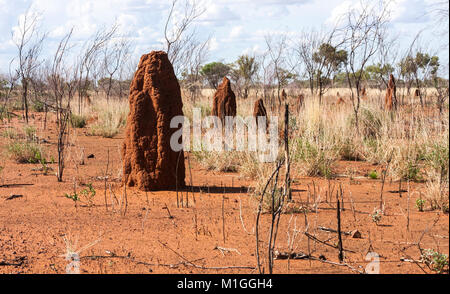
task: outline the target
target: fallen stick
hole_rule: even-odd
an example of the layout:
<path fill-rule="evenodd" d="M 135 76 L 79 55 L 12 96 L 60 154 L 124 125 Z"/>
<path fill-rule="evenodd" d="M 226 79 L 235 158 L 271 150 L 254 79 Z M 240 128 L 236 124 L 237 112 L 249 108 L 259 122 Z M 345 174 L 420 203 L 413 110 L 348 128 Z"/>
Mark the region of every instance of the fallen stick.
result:
<path fill-rule="evenodd" d="M 304 232 L 305 235 L 312 240 L 317 242 L 328 246 L 336 249 L 339 249 L 339 247 L 335 245 L 327 243 L 327 242 L 320 240 L 306 232 Z M 344 249 L 343 249 L 343 251 L 351 252 L 352 253 L 357 253 L 353 251 L 352 250 Z"/>
<path fill-rule="evenodd" d="M 221 252 L 223 256 L 225 256 L 223 252 L 235 252 L 240 255 L 242 254 L 236 249 L 234 248 L 226 248 L 218 246 L 217 246 L 213 249 L 215 250 L 219 250 Z"/>
<path fill-rule="evenodd" d="M 190 261 L 180 254 L 171 248 L 166 244 L 158 240 L 158 242 L 166 248 L 173 252 L 175 254 L 182 259 L 189 265 L 196 268 L 200 269 L 211 270 L 230 269 L 256 269 L 255 267 L 249 266 L 234 266 L 214 267 L 210 267 L 200 266 L 195 264 L 191 261 Z"/>
<path fill-rule="evenodd" d="M 333 229 L 320 226 L 316 227 L 320 230 L 334 233 L 338 233 L 338 231 Z M 350 232 L 341 232 L 342 234 L 347 235 L 352 235 L 352 233 Z"/>

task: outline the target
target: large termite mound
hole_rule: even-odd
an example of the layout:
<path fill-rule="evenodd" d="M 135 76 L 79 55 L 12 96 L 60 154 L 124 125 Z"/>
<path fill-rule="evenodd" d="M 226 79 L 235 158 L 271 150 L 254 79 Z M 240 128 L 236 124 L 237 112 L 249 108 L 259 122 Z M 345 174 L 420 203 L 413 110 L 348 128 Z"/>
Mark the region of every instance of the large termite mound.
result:
<path fill-rule="evenodd" d="M 360 91 L 360 94 L 362 99 L 366 99 L 367 98 L 367 94 L 365 86 L 363 86 Z"/>
<path fill-rule="evenodd" d="M 420 90 L 419 89 L 415 89 L 414 97 L 419 97 L 420 95 Z"/>
<path fill-rule="evenodd" d="M 299 107 L 302 108 L 304 105 L 305 98 L 304 94 L 300 93 L 299 97 L 298 98 Z"/>
<path fill-rule="evenodd" d="M 224 77 L 222 82 L 217 89 L 215 93 L 213 98 L 213 102 L 212 115 L 220 118 L 223 122 L 226 116 L 230 116 L 235 117 L 236 115 L 236 97 L 234 93 L 231 88 L 231 84 L 228 78 Z"/>
<path fill-rule="evenodd" d="M 257 125 L 258 125 L 258 117 L 264 117 L 266 122 L 266 129 L 268 125 L 268 121 L 267 112 L 263 102 L 263 99 L 259 99 L 255 102 L 253 116 L 255 117 Z"/>
<path fill-rule="evenodd" d="M 123 165 L 123 183 L 128 186 L 134 186 L 146 191 L 157 190 L 170 190 L 185 186 L 185 168 L 183 151 L 179 152 L 173 151 L 170 145 L 170 140 L 173 133 L 178 129 L 169 127 L 173 117 L 183 115 L 180 87 L 171 64 L 166 53 L 162 51 L 153 51 L 150 53 L 142 56 L 130 87 L 129 100 L 130 111 L 128 115 L 125 137 L 122 149 Z"/>
<path fill-rule="evenodd" d="M 386 92 L 385 101 L 385 108 L 390 111 L 391 110 L 393 109 L 395 100 L 396 98 L 396 88 L 394 76 L 391 73 L 390 76 Z"/>
<path fill-rule="evenodd" d="M 287 102 L 287 94 L 284 89 L 283 89 L 281 93 L 281 96 L 284 102 Z"/>
<path fill-rule="evenodd" d="M 345 101 L 341 96 L 339 92 L 337 92 L 337 94 L 336 94 L 338 99 L 337 101 L 337 105 L 345 104 Z"/>

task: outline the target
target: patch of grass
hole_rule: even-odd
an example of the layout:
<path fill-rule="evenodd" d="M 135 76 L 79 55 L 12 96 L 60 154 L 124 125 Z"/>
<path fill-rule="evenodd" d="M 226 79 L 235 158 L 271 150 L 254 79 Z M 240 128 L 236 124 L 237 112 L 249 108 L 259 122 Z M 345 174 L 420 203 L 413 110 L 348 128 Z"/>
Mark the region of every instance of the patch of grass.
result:
<path fill-rule="evenodd" d="M 14 129 L 10 128 L 5 129 L 2 133 L 2 137 L 9 139 L 16 139 L 18 138 L 18 134 L 17 133 Z"/>
<path fill-rule="evenodd" d="M 45 108 L 44 103 L 40 101 L 33 101 L 31 107 L 32 110 L 36 112 L 44 112 Z"/>
<path fill-rule="evenodd" d="M 91 126 L 90 126 L 89 130 L 88 135 L 97 136 L 101 136 L 107 138 L 112 138 L 120 132 L 120 129 L 126 125 L 126 112 L 116 112 L 106 110 L 99 114 L 99 119 L 97 123 Z"/>
<path fill-rule="evenodd" d="M 1 121 L 5 119 L 7 119 L 9 121 L 11 118 L 11 116 L 6 107 L 2 105 L 0 105 L 0 121 Z"/>
<path fill-rule="evenodd" d="M 430 146 L 429 151 L 423 156 L 428 166 L 432 168 L 440 177 L 442 181 L 448 181 L 449 169 L 449 148 L 448 137 L 444 142 L 440 143 L 435 143 Z"/>
<path fill-rule="evenodd" d="M 239 157 L 239 152 L 235 151 L 224 152 L 204 151 L 194 151 L 193 154 L 195 159 L 205 168 L 209 170 L 224 172 L 237 172 L 239 167 L 240 162 Z"/>
<path fill-rule="evenodd" d="M 72 112 L 71 116 L 70 121 L 72 127 L 77 128 L 83 128 L 87 125 L 87 121 L 86 117 L 85 117 L 81 115 L 73 114 Z"/>
<path fill-rule="evenodd" d="M 42 147 L 38 144 L 34 142 L 12 141 L 6 145 L 6 149 L 11 159 L 12 159 L 18 163 L 33 163 L 33 164 L 41 162 L 44 159 Z"/>
<path fill-rule="evenodd" d="M 328 179 L 334 177 L 333 167 L 337 160 L 337 152 L 332 148 L 322 147 L 319 145 L 302 139 L 298 139 L 296 148 L 296 152 L 294 153 L 293 160 L 299 162 L 300 167 L 307 176 L 320 176 L 324 177 Z"/>
<path fill-rule="evenodd" d="M 372 139 L 381 137 L 381 132 L 383 124 L 382 123 L 382 113 L 366 108 L 362 108 L 359 115 L 359 130 L 364 139 Z M 350 117 L 349 124 L 354 127 L 356 123 L 355 115 L 354 114 Z"/>
<path fill-rule="evenodd" d="M 36 139 L 36 135 L 37 131 L 35 127 L 30 125 L 27 125 L 23 127 L 23 129 L 26 139 L 30 141 L 35 141 Z"/>

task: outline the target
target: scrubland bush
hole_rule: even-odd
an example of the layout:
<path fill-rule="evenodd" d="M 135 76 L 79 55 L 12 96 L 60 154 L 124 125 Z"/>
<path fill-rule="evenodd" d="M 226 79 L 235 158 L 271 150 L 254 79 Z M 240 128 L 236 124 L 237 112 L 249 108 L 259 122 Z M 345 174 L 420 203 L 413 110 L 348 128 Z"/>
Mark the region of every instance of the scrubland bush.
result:
<path fill-rule="evenodd" d="M 87 124 L 87 120 L 85 116 L 74 114 L 72 112 L 70 119 L 71 126 L 75 128 L 84 128 Z"/>
<path fill-rule="evenodd" d="M 106 106 L 102 109 L 100 105 L 94 108 L 97 110 L 98 117 L 98 121 L 94 124 L 89 126 L 88 134 L 94 136 L 101 136 L 107 138 L 112 138 L 120 132 L 120 129 L 126 125 L 126 120 L 129 109 L 127 105 L 123 102 L 113 102 L 108 106 Z"/>
<path fill-rule="evenodd" d="M 19 141 L 13 140 L 6 145 L 6 149 L 11 159 L 12 159 L 18 163 L 38 163 L 45 158 L 43 149 L 38 143 L 34 142 L 23 141 Z"/>

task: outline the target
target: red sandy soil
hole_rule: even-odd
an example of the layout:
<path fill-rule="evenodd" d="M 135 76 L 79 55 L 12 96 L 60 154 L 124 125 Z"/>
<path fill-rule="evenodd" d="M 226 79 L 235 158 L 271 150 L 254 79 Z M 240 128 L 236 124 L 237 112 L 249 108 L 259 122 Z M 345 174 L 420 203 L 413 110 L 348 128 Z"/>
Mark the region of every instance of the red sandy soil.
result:
<path fill-rule="evenodd" d="M 201 169 L 191 156 L 190 160 L 194 192 L 179 192 L 178 199 L 189 197 L 189 207 L 177 208 L 177 195 L 176 191 L 144 192 L 127 188 L 127 208 L 120 210 L 117 204 L 112 208 L 109 184 L 118 200 L 123 199 L 123 189 L 120 184 L 121 163 L 120 148 L 124 137 L 123 132 L 112 139 L 88 136 L 85 129 L 77 129 L 72 137 L 73 142 L 64 175 L 64 182 L 58 183 L 55 174 L 57 164 L 49 164 L 54 170 L 45 175 L 39 169 L 41 164 L 17 164 L 3 154 L 2 165 L 4 169 L 0 176 L 0 273 L 65 273 L 68 262 L 64 255 L 67 251 L 63 237 L 76 244 L 74 250 L 83 249 L 80 254 L 80 273 L 257 273 L 257 269 L 228 267 L 256 267 L 254 227 L 257 201 L 245 191 L 251 183 L 235 173 L 217 173 Z M 415 206 L 416 192 L 411 192 L 409 232 L 406 228 L 408 193 L 393 193 L 400 185 L 387 179 L 384 188 L 385 214 L 378 225 L 373 222 L 370 215 L 380 202 L 381 181 L 368 179 L 365 175 L 371 170 L 381 171 L 381 167 L 362 162 L 339 162 L 338 175 L 350 169 L 356 171 L 355 178 L 339 177 L 329 182 L 323 179 L 300 177 L 294 174 L 293 201 L 289 206 L 297 209 L 308 197 L 308 192 L 314 189 L 321 198 L 318 210 L 307 214 L 310 234 L 321 240 L 333 245 L 337 244 L 337 234 L 320 230 L 316 227 L 337 228 L 335 201 L 326 202 L 326 192 L 334 185 L 334 192 L 341 185 L 344 192 L 344 210 L 342 214 L 342 232 L 357 230 L 363 235 L 358 239 L 343 235 L 345 254 L 345 262 L 361 272 L 370 261 L 365 259 L 368 252 L 372 251 L 380 254 L 380 273 L 431 273 L 424 264 L 401 260 L 402 258 L 420 260 L 420 252 L 415 244 L 419 239 L 422 248 L 432 248 L 442 253 L 449 254 L 449 216 L 435 211 L 418 212 Z M 305 226 L 305 214 L 294 209 L 295 213 L 282 214 L 276 247 L 279 252 L 288 252 L 288 233 L 293 236 L 293 229 L 300 230 L 294 246 L 295 252 L 310 253 L 316 257 L 323 255 L 327 261 L 338 263 L 338 251 L 334 248 L 309 240 L 303 233 Z M 274 273 L 294 273 L 298 274 L 319 273 L 356 273 L 348 267 L 310 260 L 275 260 Z M 76 208 L 72 199 L 64 197 L 65 193 L 73 193 L 75 180 L 78 192 L 84 188 L 83 184 L 92 183 L 96 191 L 93 207 L 80 202 Z M 51 142 L 44 145 L 56 159 L 56 135 L 54 122 L 45 133 L 39 130 L 43 123 L 40 113 L 30 123 L 38 128 L 38 136 Z M 267 273 L 266 246 L 270 216 L 264 213 L 261 223 L 263 265 Z M 76 155 L 84 147 L 85 164 L 75 167 Z M 424 183 L 411 183 L 411 191 L 424 191 Z M 15 117 L 9 125 L 21 131 L 23 124 Z M 105 207 L 105 185 L 104 176 L 108 165 L 107 197 L 108 207 Z M 7 140 L 0 136 L 0 147 L 3 151 Z M 9 196 L 18 194 L 24 196 L 6 201 Z M 186 184 L 190 184 L 189 170 L 186 169 Z M 220 252 L 217 246 L 234 250 Z M 0 123 L 0 133 L 8 126 Z M 95 158 L 85 159 L 90 154 L 94 154 Z M 240 206 L 242 206 L 242 223 L 240 217 Z"/>

